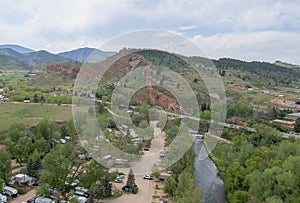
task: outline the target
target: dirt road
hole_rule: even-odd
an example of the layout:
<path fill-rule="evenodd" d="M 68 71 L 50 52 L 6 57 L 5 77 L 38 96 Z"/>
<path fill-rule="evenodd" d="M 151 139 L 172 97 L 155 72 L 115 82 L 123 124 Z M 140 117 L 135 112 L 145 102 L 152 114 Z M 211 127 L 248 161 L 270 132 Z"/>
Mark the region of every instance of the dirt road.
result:
<path fill-rule="evenodd" d="M 35 196 L 35 189 L 33 189 L 31 190 L 25 194 L 23 195 L 19 195 L 11 201 L 9 202 L 12 203 L 20 203 L 25 202 Z"/>
<path fill-rule="evenodd" d="M 115 199 L 105 200 L 104 203 L 143 203 L 160 202 L 160 200 L 154 200 L 152 195 L 155 195 L 155 186 L 156 184 L 154 180 L 147 180 L 143 179 L 143 174 L 151 174 L 152 166 L 156 163 L 160 161 L 159 152 L 164 149 L 164 141 L 166 134 L 160 131 L 160 129 L 156 127 L 157 122 L 152 122 L 151 124 L 154 128 L 154 138 L 152 139 L 151 146 L 149 151 L 145 151 L 140 162 L 133 166 L 132 169 L 135 175 L 135 181 L 138 186 L 139 190 L 137 194 L 124 194 L 120 197 Z M 126 174 L 129 172 L 129 168 L 114 168 L 112 171 L 117 170 Z M 122 184 L 118 183 L 113 184 L 120 190 L 126 183 L 126 179 Z"/>

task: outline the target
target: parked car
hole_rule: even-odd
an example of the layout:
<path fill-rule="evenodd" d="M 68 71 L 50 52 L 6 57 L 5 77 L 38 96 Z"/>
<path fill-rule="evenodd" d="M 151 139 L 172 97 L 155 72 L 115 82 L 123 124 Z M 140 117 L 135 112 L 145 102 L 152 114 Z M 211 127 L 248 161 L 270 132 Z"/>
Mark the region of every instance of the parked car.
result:
<path fill-rule="evenodd" d="M 119 178 L 116 178 L 115 181 L 117 183 L 123 183 L 123 179 Z"/>
<path fill-rule="evenodd" d="M 85 158 L 87 160 L 91 160 L 93 158 L 93 154 L 92 153 L 88 153 Z"/>
<path fill-rule="evenodd" d="M 63 144 L 67 143 L 66 142 L 66 140 L 64 139 L 60 139 L 60 143 Z"/>
<path fill-rule="evenodd" d="M 85 155 L 83 154 L 79 154 L 78 157 L 80 160 L 84 160 L 85 159 Z"/>
<path fill-rule="evenodd" d="M 165 157 L 165 152 L 164 151 L 160 151 L 159 157 L 160 156 L 161 158 Z"/>
<path fill-rule="evenodd" d="M 119 173 L 117 177 L 117 178 L 124 179 L 125 178 L 125 174 L 121 173 Z"/>
<path fill-rule="evenodd" d="M 143 177 L 144 179 L 153 180 L 153 176 L 149 175 L 146 175 L 146 173 Z"/>

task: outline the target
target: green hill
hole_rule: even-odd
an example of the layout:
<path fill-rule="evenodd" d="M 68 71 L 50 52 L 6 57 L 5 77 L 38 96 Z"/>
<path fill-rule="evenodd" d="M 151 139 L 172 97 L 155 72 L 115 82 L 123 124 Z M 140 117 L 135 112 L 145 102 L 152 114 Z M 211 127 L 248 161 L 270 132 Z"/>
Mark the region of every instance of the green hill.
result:
<path fill-rule="evenodd" d="M 0 55 L 0 69 L 3 70 L 31 70 L 32 68 L 33 67 L 28 64 L 23 62 L 9 56 L 4 55 Z"/>

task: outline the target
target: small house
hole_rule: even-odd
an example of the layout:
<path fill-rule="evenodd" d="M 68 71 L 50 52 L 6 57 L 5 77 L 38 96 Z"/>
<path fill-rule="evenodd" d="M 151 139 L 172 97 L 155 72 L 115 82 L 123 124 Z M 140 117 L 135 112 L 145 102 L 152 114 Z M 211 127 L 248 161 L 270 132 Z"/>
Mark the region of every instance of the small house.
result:
<path fill-rule="evenodd" d="M 262 93 L 265 94 L 270 94 L 270 91 L 266 90 L 262 90 Z"/>

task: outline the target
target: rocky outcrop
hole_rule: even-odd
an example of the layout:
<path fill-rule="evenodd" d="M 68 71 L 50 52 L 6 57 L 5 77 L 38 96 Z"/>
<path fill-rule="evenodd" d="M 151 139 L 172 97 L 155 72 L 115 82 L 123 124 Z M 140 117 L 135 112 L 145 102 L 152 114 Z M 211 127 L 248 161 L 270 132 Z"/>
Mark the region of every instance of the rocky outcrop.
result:
<path fill-rule="evenodd" d="M 135 96 L 134 100 L 139 104 L 141 104 L 147 100 L 149 101 L 151 105 L 156 105 L 161 107 L 166 110 L 176 113 L 180 113 L 180 108 L 178 103 L 176 99 L 172 95 L 165 91 L 163 91 L 155 87 L 156 86 L 152 87 L 147 86 L 138 92 L 137 93 Z"/>
<path fill-rule="evenodd" d="M 76 67 L 72 67 L 64 64 L 55 64 L 53 65 L 48 65 L 46 68 L 46 70 L 47 74 L 54 73 L 59 73 L 65 75 L 67 75 L 73 78 L 76 78 L 77 75 L 80 69 L 81 68 Z"/>

